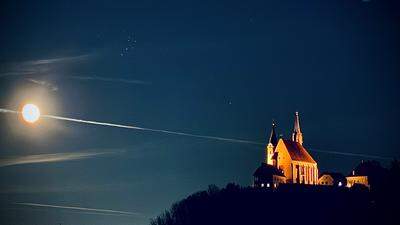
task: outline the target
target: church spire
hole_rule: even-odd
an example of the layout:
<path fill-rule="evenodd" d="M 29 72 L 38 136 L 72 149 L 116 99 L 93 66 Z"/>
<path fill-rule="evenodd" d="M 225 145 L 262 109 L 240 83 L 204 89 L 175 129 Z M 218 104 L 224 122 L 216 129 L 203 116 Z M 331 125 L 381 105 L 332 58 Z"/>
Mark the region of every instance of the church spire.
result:
<path fill-rule="evenodd" d="M 276 145 L 278 141 L 276 134 L 276 133 L 275 129 L 276 125 L 274 121 L 272 121 L 272 126 L 270 135 L 269 140 L 268 144 L 269 143 L 271 143 L 273 146 L 277 146 Z"/>
<path fill-rule="evenodd" d="M 276 145 L 277 145 L 278 141 L 276 134 L 276 133 L 275 129 L 276 125 L 274 121 L 272 121 L 272 126 L 270 135 L 267 146 L 265 150 L 265 163 L 270 165 L 274 165 L 273 158 L 274 153 Z"/>
<path fill-rule="evenodd" d="M 303 142 L 303 138 L 302 133 L 300 127 L 299 118 L 299 114 L 296 110 L 295 115 L 294 128 L 292 136 L 292 141 L 300 143 L 302 146 Z"/>

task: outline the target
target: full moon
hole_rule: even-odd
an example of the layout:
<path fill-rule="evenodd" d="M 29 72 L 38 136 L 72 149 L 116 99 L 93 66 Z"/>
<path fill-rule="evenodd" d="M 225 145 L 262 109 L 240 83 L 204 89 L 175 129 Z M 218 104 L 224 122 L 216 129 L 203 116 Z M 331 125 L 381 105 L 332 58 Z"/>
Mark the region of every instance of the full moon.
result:
<path fill-rule="evenodd" d="M 22 111 L 22 116 L 25 121 L 30 123 L 34 123 L 35 122 L 39 119 L 40 115 L 40 111 L 38 107 L 36 105 L 32 104 L 27 104 L 23 106 Z"/>

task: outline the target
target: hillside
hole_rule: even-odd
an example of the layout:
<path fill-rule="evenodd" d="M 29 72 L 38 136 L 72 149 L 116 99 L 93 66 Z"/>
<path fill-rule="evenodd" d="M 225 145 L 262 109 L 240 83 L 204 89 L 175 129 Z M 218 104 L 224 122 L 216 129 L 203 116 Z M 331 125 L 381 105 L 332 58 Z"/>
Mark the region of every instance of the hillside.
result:
<path fill-rule="evenodd" d="M 276 190 L 247 187 L 243 187 L 233 184 L 229 184 L 224 188 L 220 189 L 214 185 L 210 185 L 208 190 L 195 193 L 176 203 L 168 210 L 161 215 L 151 221 L 151 225 L 175 225 L 246 224 L 400 224 L 397 218 L 399 197 L 398 193 L 399 187 L 399 172 L 397 163 L 396 168 L 392 168 L 386 179 L 380 184 L 380 188 L 375 191 L 369 191 L 363 186 L 354 186 L 353 188 L 325 186 L 310 186 L 282 185 Z"/>

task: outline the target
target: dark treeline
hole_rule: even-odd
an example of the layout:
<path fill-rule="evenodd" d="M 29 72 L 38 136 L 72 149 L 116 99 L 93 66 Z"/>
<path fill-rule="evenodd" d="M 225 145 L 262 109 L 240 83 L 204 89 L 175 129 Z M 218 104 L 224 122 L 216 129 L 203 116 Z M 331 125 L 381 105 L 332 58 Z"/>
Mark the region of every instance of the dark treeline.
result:
<path fill-rule="evenodd" d="M 225 224 L 229 225 L 242 224 L 361 224 L 400 224 L 400 204 L 399 200 L 400 182 L 400 166 L 399 161 L 394 161 L 389 169 L 382 168 L 377 162 L 368 162 L 372 170 L 370 177 L 371 190 L 362 185 L 356 185 L 352 188 L 327 186 L 314 186 L 282 185 L 275 191 L 266 188 L 260 189 L 249 187 L 241 187 L 235 184 L 229 184 L 224 188 L 220 189 L 214 185 L 210 185 L 208 190 L 198 192 L 172 205 L 170 209 L 151 221 L 151 225 L 200 225 Z"/>

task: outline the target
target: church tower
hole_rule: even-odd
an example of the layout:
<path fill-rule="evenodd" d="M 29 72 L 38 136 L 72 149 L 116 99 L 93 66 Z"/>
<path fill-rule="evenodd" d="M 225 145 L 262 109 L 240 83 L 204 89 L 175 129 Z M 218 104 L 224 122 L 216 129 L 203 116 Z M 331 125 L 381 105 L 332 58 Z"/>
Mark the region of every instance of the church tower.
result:
<path fill-rule="evenodd" d="M 303 136 L 301 132 L 299 120 L 299 114 L 296 110 L 295 115 L 294 128 L 292 136 L 292 141 L 297 142 L 302 145 L 303 143 Z"/>
<path fill-rule="evenodd" d="M 278 140 L 276 136 L 275 126 L 276 127 L 274 120 L 272 123 L 271 133 L 270 134 L 269 141 L 266 148 L 266 156 L 265 163 L 270 165 L 274 165 L 273 159 L 275 147 L 276 147 Z"/>

